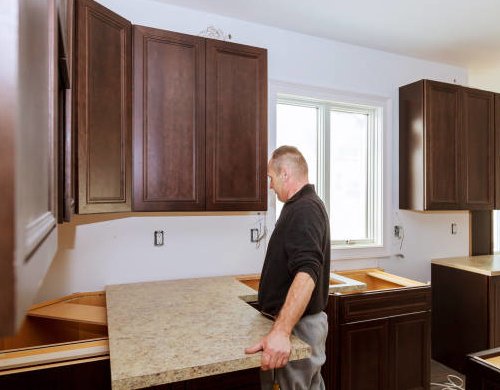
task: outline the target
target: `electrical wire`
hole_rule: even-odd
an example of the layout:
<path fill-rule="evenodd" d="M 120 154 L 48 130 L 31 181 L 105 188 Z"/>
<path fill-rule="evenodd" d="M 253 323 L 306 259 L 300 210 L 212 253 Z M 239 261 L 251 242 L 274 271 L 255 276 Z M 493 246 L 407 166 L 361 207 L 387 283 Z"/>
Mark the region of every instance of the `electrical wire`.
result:
<path fill-rule="evenodd" d="M 451 375 L 447 375 L 447 381 L 449 382 L 439 383 L 430 383 L 431 386 L 436 386 L 443 390 L 465 390 L 464 383 L 463 379 L 455 375 L 449 374 Z"/>

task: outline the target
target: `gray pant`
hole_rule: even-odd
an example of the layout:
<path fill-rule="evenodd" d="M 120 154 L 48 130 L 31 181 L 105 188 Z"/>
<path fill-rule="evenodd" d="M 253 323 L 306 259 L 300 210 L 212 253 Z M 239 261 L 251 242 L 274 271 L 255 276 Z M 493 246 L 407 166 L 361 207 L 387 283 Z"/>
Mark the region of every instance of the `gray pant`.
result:
<path fill-rule="evenodd" d="M 292 333 L 312 347 L 312 356 L 308 358 L 289 362 L 285 367 L 274 370 L 274 381 L 273 378 L 273 370 L 265 371 L 260 371 L 261 385 L 261 390 L 272 390 L 275 381 L 279 384 L 281 390 L 324 390 L 325 386 L 321 374 L 321 367 L 325 362 L 326 359 L 325 348 L 328 329 L 327 313 L 321 312 L 316 314 L 303 317 L 295 326 Z"/>

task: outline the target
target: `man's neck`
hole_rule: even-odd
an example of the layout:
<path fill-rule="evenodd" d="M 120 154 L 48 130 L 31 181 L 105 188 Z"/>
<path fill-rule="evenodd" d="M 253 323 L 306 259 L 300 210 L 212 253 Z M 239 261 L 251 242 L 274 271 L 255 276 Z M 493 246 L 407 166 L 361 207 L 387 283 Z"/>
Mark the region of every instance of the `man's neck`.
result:
<path fill-rule="evenodd" d="M 298 182 L 291 187 L 288 191 L 287 196 L 287 201 L 290 199 L 306 185 L 309 184 L 307 180 L 302 181 Z"/>

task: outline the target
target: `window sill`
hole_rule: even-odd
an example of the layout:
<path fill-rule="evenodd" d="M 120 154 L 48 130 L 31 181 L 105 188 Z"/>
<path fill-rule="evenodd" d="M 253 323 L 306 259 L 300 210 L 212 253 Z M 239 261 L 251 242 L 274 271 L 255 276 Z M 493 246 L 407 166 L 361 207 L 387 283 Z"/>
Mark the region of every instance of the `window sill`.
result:
<path fill-rule="evenodd" d="M 385 246 L 363 245 L 364 246 L 358 245 L 355 247 L 347 245 L 345 246 L 331 246 L 331 260 L 345 260 L 370 259 L 385 258 L 390 256 L 389 250 Z"/>

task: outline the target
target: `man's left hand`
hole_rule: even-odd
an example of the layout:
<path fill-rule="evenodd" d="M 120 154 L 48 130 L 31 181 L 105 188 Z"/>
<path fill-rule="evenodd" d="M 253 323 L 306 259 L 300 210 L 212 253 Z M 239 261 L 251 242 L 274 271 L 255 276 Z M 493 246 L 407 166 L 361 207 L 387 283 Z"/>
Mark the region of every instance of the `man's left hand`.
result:
<path fill-rule="evenodd" d="M 274 329 L 258 343 L 251 347 L 245 349 L 245 353 L 252 354 L 262 350 L 261 369 L 265 371 L 271 369 L 284 367 L 288 362 L 291 350 L 290 335 L 282 330 Z"/>

